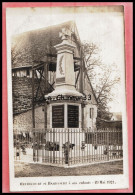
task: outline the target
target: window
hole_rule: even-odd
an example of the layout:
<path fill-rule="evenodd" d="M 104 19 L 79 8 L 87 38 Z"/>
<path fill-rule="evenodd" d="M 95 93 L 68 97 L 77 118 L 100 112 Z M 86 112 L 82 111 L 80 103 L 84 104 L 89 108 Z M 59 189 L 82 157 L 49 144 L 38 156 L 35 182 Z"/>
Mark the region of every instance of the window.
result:
<path fill-rule="evenodd" d="M 90 108 L 90 118 L 94 118 L 94 108 Z"/>
<path fill-rule="evenodd" d="M 30 70 L 28 68 L 26 73 L 28 77 L 30 74 Z"/>
<path fill-rule="evenodd" d="M 17 71 L 15 69 L 14 74 L 14 76 L 17 76 Z"/>

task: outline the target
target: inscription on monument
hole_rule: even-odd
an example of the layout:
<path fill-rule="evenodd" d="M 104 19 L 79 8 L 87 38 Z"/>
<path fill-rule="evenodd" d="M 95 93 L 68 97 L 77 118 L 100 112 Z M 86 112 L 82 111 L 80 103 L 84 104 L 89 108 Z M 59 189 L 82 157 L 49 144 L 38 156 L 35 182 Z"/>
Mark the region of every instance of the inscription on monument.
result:
<path fill-rule="evenodd" d="M 69 105 L 68 106 L 68 127 L 71 128 L 78 128 L 79 126 L 79 106 Z"/>
<path fill-rule="evenodd" d="M 57 106 L 52 106 L 52 128 L 64 128 L 64 105 L 59 105 Z"/>

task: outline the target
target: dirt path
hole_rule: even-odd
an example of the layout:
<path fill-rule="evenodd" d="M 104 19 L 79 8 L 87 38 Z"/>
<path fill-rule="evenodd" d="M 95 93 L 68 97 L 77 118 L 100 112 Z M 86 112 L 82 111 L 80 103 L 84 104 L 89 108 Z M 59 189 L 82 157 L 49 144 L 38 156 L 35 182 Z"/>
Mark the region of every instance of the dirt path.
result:
<path fill-rule="evenodd" d="M 68 168 L 55 167 L 47 165 L 35 164 L 29 164 L 25 163 L 15 162 L 15 177 L 36 177 L 55 176 L 71 176 L 90 175 L 99 175 L 118 174 L 123 174 L 123 161 L 117 161 L 115 162 L 110 162 L 92 165 L 84 166 L 80 167 Z"/>

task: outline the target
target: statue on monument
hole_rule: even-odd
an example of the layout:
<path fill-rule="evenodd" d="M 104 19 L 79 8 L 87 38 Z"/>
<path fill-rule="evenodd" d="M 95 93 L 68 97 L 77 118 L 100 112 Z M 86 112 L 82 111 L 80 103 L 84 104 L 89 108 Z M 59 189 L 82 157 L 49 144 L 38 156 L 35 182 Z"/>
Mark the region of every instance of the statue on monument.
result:
<path fill-rule="evenodd" d="M 71 40 L 71 36 L 72 32 L 68 29 L 66 28 L 62 28 L 62 32 L 59 32 L 59 37 L 63 40 Z"/>

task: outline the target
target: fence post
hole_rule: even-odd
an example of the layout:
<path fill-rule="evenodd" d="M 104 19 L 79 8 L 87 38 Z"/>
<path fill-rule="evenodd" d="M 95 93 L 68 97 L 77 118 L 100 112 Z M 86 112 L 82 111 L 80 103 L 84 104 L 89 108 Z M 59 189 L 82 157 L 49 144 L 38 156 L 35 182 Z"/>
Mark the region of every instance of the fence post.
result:
<path fill-rule="evenodd" d="M 69 127 L 68 129 L 68 167 L 69 165 Z"/>
<path fill-rule="evenodd" d="M 35 131 L 36 130 L 32 131 L 33 135 L 33 161 L 35 162 L 36 161 L 36 157 L 35 144 Z"/>
<path fill-rule="evenodd" d="M 53 163 L 55 163 L 55 152 L 54 148 L 55 142 L 55 129 L 53 129 Z M 56 132 L 57 134 L 57 131 Z"/>
<path fill-rule="evenodd" d="M 107 127 L 107 159 L 109 162 L 109 129 Z"/>

